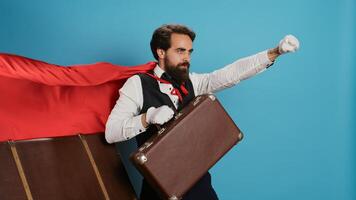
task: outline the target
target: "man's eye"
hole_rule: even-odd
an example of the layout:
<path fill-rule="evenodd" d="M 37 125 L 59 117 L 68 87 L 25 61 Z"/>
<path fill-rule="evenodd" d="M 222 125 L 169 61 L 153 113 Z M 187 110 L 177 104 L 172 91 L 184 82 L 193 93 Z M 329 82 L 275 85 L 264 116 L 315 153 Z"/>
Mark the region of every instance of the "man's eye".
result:
<path fill-rule="evenodd" d="M 177 53 L 182 54 L 184 53 L 184 50 L 182 49 L 177 49 Z"/>

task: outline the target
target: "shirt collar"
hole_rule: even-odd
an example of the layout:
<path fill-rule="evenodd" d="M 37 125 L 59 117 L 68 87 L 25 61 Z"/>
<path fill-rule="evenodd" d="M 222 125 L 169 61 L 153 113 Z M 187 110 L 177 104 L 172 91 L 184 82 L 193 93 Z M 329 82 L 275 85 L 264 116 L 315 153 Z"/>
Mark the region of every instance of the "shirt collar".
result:
<path fill-rule="evenodd" d="M 161 78 L 162 75 L 165 71 L 157 64 L 153 71 L 156 76 L 160 78 Z"/>

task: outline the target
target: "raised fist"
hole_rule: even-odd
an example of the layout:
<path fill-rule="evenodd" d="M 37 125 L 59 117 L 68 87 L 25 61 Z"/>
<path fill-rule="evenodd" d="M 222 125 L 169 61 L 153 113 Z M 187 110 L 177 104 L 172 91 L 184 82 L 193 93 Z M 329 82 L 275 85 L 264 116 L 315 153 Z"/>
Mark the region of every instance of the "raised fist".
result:
<path fill-rule="evenodd" d="M 280 42 L 278 46 L 279 52 L 280 54 L 284 54 L 290 52 L 294 52 L 299 49 L 299 42 L 297 38 L 295 36 L 291 35 L 286 35 Z"/>

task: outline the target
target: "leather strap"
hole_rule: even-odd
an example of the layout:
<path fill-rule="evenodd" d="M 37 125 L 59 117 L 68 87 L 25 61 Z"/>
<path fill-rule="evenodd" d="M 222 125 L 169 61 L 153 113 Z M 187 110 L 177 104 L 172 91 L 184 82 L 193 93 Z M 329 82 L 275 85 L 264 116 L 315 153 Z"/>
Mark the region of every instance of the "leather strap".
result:
<path fill-rule="evenodd" d="M 101 189 L 105 198 L 105 200 L 110 200 L 109 196 L 103 181 L 99 171 L 92 154 L 87 142 L 84 136 L 80 135 L 79 136 L 79 137 L 82 143 L 89 158 L 91 164 L 93 168 L 98 181 Z"/>
<path fill-rule="evenodd" d="M 18 171 L 26 194 L 28 200 L 33 200 L 32 194 L 30 190 L 30 188 L 27 181 L 26 176 L 24 171 L 18 154 L 17 151 L 15 144 L 13 141 L 9 141 L 8 143 L 9 143 L 12 154 Z"/>

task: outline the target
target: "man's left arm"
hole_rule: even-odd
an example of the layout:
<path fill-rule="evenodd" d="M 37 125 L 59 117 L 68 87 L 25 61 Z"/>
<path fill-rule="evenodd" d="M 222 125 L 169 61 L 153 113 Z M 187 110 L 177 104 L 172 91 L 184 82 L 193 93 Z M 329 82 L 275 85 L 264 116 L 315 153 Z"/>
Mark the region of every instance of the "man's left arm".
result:
<path fill-rule="evenodd" d="M 191 79 L 194 87 L 194 91 L 196 95 L 211 93 L 213 93 L 223 89 L 231 87 L 244 80 L 264 71 L 267 68 L 273 64 L 277 57 L 283 54 L 290 52 L 295 52 L 299 47 L 299 42 L 293 35 L 288 35 L 282 39 L 277 47 L 259 53 L 245 58 L 240 59 L 231 64 L 226 66 L 211 73 L 201 74 L 197 74 L 193 73 L 189 75 Z"/>

